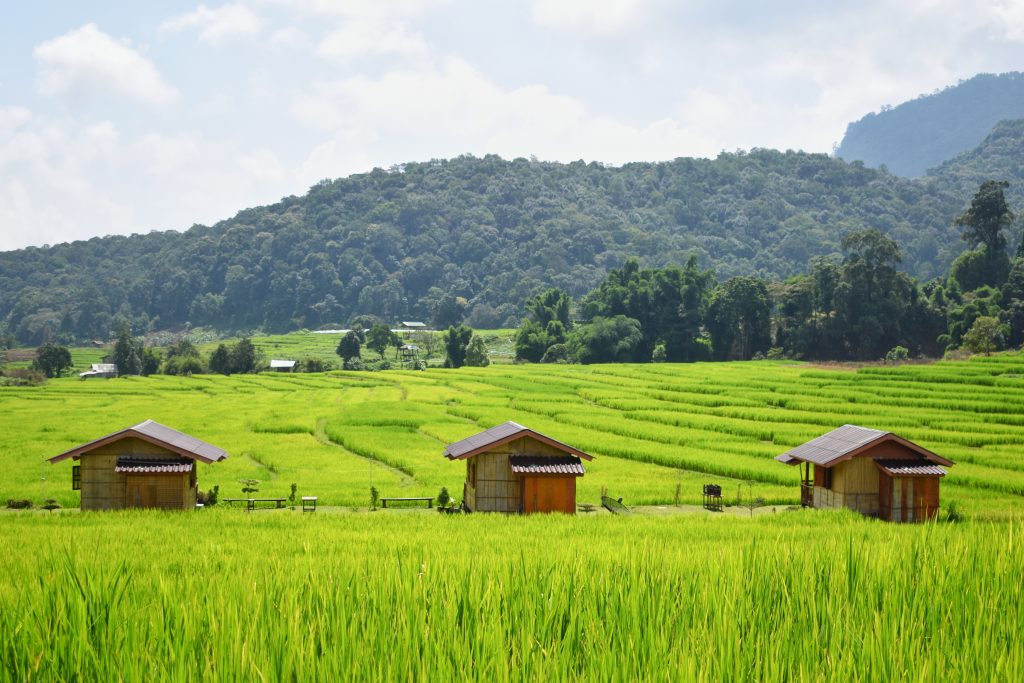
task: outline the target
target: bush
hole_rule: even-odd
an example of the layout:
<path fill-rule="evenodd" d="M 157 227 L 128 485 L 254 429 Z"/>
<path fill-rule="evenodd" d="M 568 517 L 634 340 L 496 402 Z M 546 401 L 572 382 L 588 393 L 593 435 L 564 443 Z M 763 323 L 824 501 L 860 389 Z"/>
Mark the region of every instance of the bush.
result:
<path fill-rule="evenodd" d="M 315 373 L 326 372 L 333 369 L 333 365 L 331 363 L 318 358 L 309 358 L 301 361 L 301 367 L 305 373 Z"/>
<path fill-rule="evenodd" d="M 909 352 L 907 348 L 902 346 L 897 345 L 891 349 L 886 353 L 885 360 L 888 362 L 897 362 L 909 360 Z"/>
<path fill-rule="evenodd" d="M 7 504 L 7 509 L 30 509 L 33 507 L 33 503 L 27 499 L 8 499 Z"/>

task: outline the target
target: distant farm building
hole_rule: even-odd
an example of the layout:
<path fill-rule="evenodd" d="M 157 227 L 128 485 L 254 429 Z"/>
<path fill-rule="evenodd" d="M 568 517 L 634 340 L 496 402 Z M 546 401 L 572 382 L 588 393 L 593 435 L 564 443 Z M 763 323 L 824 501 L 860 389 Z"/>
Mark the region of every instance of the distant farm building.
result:
<path fill-rule="evenodd" d="M 51 464 L 71 458 L 79 462 L 72 469 L 72 489 L 81 490 L 81 509 L 86 510 L 106 510 L 130 508 L 192 509 L 196 503 L 197 481 L 196 464 L 217 462 L 226 458 L 228 454 L 222 449 L 150 420 L 146 421 L 74 448 L 50 459 Z"/>
<path fill-rule="evenodd" d="M 270 364 L 270 370 L 278 372 L 294 372 L 296 367 L 296 360 L 271 359 Z"/>
<path fill-rule="evenodd" d="M 427 329 L 427 325 L 425 323 L 417 321 L 402 321 L 400 324 L 400 328 L 404 331 L 422 331 Z"/>
<path fill-rule="evenodd" d="M 102 363 L 100 364 L 91 364 L 91 369 L 87 371 L 80 373 L 79 377 L 83 379 L 96 378 L 112 378 L 117 377 L 118 373 L 117 365 L 110 363 Z"/>
<path fill-rule="evenodd" d="M 451 460 L 465 460 L 467 465 L 463 499 L 466 509 L 477 511 L 516 513 L 559 512 L 574 514 L 576 510 L 576 479 L 584 474 L 583 460 L 592 461 L 591 455 L 513 422 L 507 422 L 445 447 L 444 456 Z"/>
<path fill-rule="evenodd" d="M 778 461 L 791 465 L 802 466 L 801 501 L 805 507 L 824 508 L 846 508 L 889 521 L 909 522 L 926 520 L 935 516 L 939 508 L 940 480 L 947 472 L 942 468 L 952 466 L 953 462 L 892 433 L 851 425 L 845 425 L 776 457 Z"/>

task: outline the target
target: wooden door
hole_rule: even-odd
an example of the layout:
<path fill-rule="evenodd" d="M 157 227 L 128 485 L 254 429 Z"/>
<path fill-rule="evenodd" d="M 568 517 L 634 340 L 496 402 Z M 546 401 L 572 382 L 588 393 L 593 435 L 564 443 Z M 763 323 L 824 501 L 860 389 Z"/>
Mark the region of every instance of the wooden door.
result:
<path fill-rule="evenodd" d="M 575 513 L 576 504 L 575 495 L 575 477 L 553 476 L 523 477 L 522 490 L 522 508 L 525 513 L 548 512 L 562 512 L 571 514 Z"/>
<path fill-rule="evenodd" d="M 148 482 L 145 478 L 133 477 L 128 477 L 126 487 L 126 497 L 125 506 L 129 508 L 150 508 L 157 507 L 157 484 Z"/>

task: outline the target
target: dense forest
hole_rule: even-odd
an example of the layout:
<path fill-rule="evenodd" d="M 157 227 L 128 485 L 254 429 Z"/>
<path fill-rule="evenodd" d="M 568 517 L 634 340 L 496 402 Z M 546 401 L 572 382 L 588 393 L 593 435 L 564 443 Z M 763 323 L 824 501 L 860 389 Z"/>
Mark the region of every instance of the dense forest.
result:
<path fill-rule="evenodd" d="M 947 179 L 926 185 L 818 154 L 756 150 L 746 153 L 724 154 L 713 160 L 687 159 L 610 168 L 593 163 L 545 163 L 523 159 L 508 161 L 492 156 L 420 163 L 319 183 L 303 197 L 289 197 L 274 205 L 246 210 L 212 227 L 115 237 L 0 253 L 0 325 L 24 344 L 111 338 L 124 322 L 136 333 L 193 325 L 228 331 L 278 331 L 342 324 L 358 314 L 373 314 L 390 321 L 405 317 L 429 320 L 439 309 L 460 307 L 474 327 L 516 326 L 529 296 L 546 287 L 556 286 L 578 297 L 595 288 L 611 270 L 635 255 L 646 268 L 685 262 L 691 255 L 721 278 L 744 274 L 779 279 L 803 272 L 812 257 L 840 254 L 844 234 L 871 226 L 899 241 L 904 256 L 901 268 L 924 279 L 944 273 L 963 248 L 951 221 L 970 195 Z"/>
<path fill-rule="evenodd" d="M 1024 118 L 1024 74 L 1016 72 L 1001 74 L 981 74 L 942 90 L 866 116 L 850 124 L 836 152 L 838 157 L 851 161 L 858 160 L 873 168 L 884 166 L 891 172 L 900 176 L 917 177 L 934 167 L 976 146 L 1000 120 Z"/>

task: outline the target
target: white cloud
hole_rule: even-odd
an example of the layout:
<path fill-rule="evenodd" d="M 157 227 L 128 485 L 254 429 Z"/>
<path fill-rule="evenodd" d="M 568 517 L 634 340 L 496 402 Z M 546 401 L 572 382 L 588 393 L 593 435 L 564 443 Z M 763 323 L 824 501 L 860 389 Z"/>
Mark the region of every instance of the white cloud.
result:
<path fill-rule="evenodd" d="M 98 91 L 111 90 L 149 104 L 160 105 L 174 101 L 178 94 L 175 88 L 164 80 L 152 62 L 130 46 L 128 42 L 120 42 L 103 32 L 92 22 L 58 37 L 44 42 L 33 49 L 37 67 L 37 86 L 40 93 L 49 96 L 92 94 Z"/>
<path fill-rule="evenodd" d="M 1008 40 L 1024 42 L 1024 4 L 1017 0 L 1004 0 L 994 3 L 992 10 L 995 25 Z"/>
<path fill-rule="evenodd" d="M 0 130 L 0 250 L 17 248 L 31 244 L 54 243 L 109 234 L 143 233 L 156 229 L 184 229 L 195 222 L 211 222 L 231 216 L 241 208 L 269 202 L 294 189 L 294 181 L 273 153 L 259 145 L 241 146 L 190 133 L 168 134 L 153 132 L 137 136 L 125 135 L 110 120 L 82 124 L 66 118 L 54 119 L 35 114 L 12 129 Z M 7 113 L 0 108 L 0 121 Z"/>
<path fill-rule="evenodd" d="M 400 23 L 390 24 L 371 21 L 350 21 L 326 37 L 319 45 L 318 52 L 321 56 L 336 60 L 345 61 L 361 56 L 390 54 L 407 55 L 424 54 L 428 49 L 427 43 L 421 35 L 410 31 L 406 25 Z"/>
<path fill-rule="evenodd" d="M 620 30 L 637 21 L 646 9 L 645 5 L 650 4 L 644 0 L 533 0 L 531 11 L 532 18 L 538 25 L 549 28 L 578 29 L 600 33 L 608 33 Z"/>
<path fill-rule="evenodd" d="M 160 28 L 161 33 L 192 29 L 198 29 L 200 40 L 210 44 L 219 44 L 227 39 L 257 35 L 261 28 L 263 20 L 242 3 L 238 2 L 211 9 L 202 3 L 194 10 L 165 21 Z"/>
<path fill-rule="evenodd" d="M 308 13 L 339 16 L 348 18 L 378 21 L 393 20 L 408 20 L 442 6 L 450 4 L 453 0 L 261 0 L 267 4 L 285 6 L 290 10 Z"/>
<path fill-rule="evenodd" d="M 384 166 L 405 161 L 454 156 L 460 153 L 496 153 L 509 158 L 534 154 L 542 158 L 567 161 L 581 158 L 616 163 L 642 159 L 667 159 L 686 153 L 713 153 L 719 150 L 698 131 L 666 117 L 636 127 L 593 111 L 577 99 L 554 93 L 542 84 L 503 89 L 464 61 L 449 58 L 440 64 L 394 70 L 377 79 L 360 76 L 322 84 L 296 102 L 292 112 L 304 125 L 320 127 L 332 137 L 316 148 L 307 160 L 301 176 L 305 182 L 367 169 L 367 159 Z"/>

